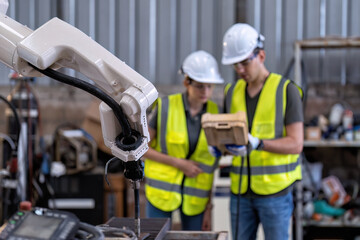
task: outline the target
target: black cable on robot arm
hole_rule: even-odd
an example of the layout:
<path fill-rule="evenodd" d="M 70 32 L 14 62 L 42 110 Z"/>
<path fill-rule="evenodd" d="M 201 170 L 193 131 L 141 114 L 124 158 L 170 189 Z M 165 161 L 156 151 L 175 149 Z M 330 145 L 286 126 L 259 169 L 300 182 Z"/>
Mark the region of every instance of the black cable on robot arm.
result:
<path fill-rule="evenodd" d="M 112 109 L 122 128 L 125 137 L 131 136 L 131 127 L 120 106 L 116 101 L 99 88 L 87 82 L 77 78 L 66 75 L 62 73 L 49 68 L 44 70 L 39 69 L 36 67 L 30 64 L 32 67 L 41 73 L 49 77 L 61 82 L 81 89 L 91 94 L 104 102 Z"/>
<path fill-rule="evenodd" d="M 17 150 L 17 144 L 19 140 L 20 130 L 20 122 L 19 117 L 17 113 L 16 109 L 12 103 L 10 102 L 4 97 L 0 95 L 0 99 L 2 99 L 11 109 L 14 115 L 15 120 L 17 125 L 16 128 L 17 129 L 16 138 L 15 142 L 17 143 L 15 145 L 16 149 L 14 150 Z"/>

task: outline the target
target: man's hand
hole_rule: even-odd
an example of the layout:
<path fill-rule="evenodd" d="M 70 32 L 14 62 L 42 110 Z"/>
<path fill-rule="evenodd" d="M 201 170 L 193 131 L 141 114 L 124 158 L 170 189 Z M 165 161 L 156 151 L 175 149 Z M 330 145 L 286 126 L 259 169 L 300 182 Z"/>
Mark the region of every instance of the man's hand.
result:
<path fill-rule="evenodd" d="M 251 146 L 251 150 L 257 149 L 258 145 L 259 145 L 260 141 L 258 138 L 254 137 L 249 133 L 248 134 L 248 142 Z"/>
<path fill-rule="evenodd" d="M 248 134 L 248 147 L 245 145 L 241 145 L 229 144 L 225 145 L 227 150 L 233 155 L 236 156 L 240 156 L 244 157 L 249 154 L 252 150 L 257 148 L 260 142 L 260 141 L 258 138 L 254 137 L 249 133 Z M 249 153 L 248 151 L 249 148 Z"/>
<path fill-rule="evenodd" d="M 243 157 L 247 155 L 247 146 L 245 145 L 226 144 L 225 146 L 229 153 L 235 156 L 241 156 Z"/>
<path fill-rule="evenodd" d="M 221 157 L 222 154 L 220 150 L 215 146 L 208 146 L 208 150 L 212 156 L 216 157 L 217 158 Z"/>

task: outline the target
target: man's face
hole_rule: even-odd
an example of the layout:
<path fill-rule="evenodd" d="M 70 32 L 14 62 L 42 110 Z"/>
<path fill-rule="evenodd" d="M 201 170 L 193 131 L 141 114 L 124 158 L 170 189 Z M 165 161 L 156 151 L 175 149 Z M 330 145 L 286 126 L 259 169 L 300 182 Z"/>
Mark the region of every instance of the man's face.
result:
<path fill-rule="evenodd" d="M 235 70 L 239 77 L 243 79 L 247 82 L 250 83 L 256 80 L 256 77 L 258 73 L 258 69 L 260 61 L 259 60 L 259 55 L 262 55 L 262 50 L 256 50 L 246 59 L 240 62 L 233 64 Z"/>

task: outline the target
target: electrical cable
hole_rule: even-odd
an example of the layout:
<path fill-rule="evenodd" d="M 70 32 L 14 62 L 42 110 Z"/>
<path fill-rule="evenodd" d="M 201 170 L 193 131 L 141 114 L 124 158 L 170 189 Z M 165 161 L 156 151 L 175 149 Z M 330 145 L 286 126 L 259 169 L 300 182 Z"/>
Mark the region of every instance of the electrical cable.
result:
<path fill-rule="evenodd" d="M 0 99 L 2 99 L 11 109 L 14 115 L 15 120 L 16 124 L 16 126 L 15 126 L 17 131 L 16 136 L 15 143 L 18 143 L 20 134 L 20 122 L 19 115 L 17 113 L 15 106 L 4 97 L 0 95 Z M 14 149 L 16 152 L 17 148 L 17 144 L 15 144 L 15 149 Z"/>
<path fill-rule="evenodd" d="M 239 222 L 240 208 L 239 204 L 240 205 L 241 188 L 242 182 L 242 177 L 244 162 L 245 157 L 241 157 L 240 174 L 238 190 L 237 200 L 236 211 L 237 212 L 236 217 L 235 234 L 235 239 L 238 240 Z M 247 144 L 247 153 L 249 153 L 250 148 Z M 249 157 L 247 154 L 247 159 L 249 159 Z"/>
<path fill-rule="evenodd" d="M 135 233 L 131 230 L 126 228 L 122 228 L 112 227 L 106 224 L 102 224 L 102 225 L 95 226 L 98 228 L 106 235 L 113 235 L 121 237 L 126 237 L 126 239 L 136 240 L 138 239 Z"/>
<path fill-rule="evenodd" d="M 115 145 L 124 151 L 129 151 L 134 150 L 140 146 L 142 142 L 142 137 L 140 133 L 134 129 L 132 129 L 128 120 L 124 114 L 121 107 L 113 98 L 108 95 L 101 89 L 87 82 L 77 78 L 70 76 L 64 74 L 49 68 L 44 70 L 42 70 L 30 64 L 33 68 L 47 76 L 61 82 L 81 89 L 93 95 L 104 102 L 112 109 L 115 116 L 118 120 L 123 132 L 115 138 Z"/>
<path fill-rule="evenodd" d="M 108 167 L 111 162 L 115 160 L 120 160 L 116 157 L 111 158 L 106 164 L 105 167 L 105 174 L 104 172 L 105 176 L 105 179 L 108 185 L 111 192 L 113 192 L 109 181 L 108 178 Z"/>
<path fill-rule="evenodd" d="M 104 91 L 97 87 L 87 82 L 77 78 L 70 76 L 66 75 L 62 73 L 49 68 L 44 70 L 42 70 L 30 64 L 31 68 L 32 67 L 41 73 L 49 77 L 61 82 L 81 89 L 95 96 L 104 102 L 112 109 L 122 128 L 125 137 L 131 136 L 132 130 L 129 123 L 122 110 L 120 106 L 114 99 L 107 95 Z"/>
<path fill-rule="evenodd" d="M 0 134 L 0 138 L 6 140 L 9 144 L 12 150 L 14 151 L 16 150 L 16 146 L 15 142 L 11 139 L 11 137 L 5 134 L 1 133 Z"/>
<path fill-rule="evenodd" d="M 78 228 L 76 239 L 96 240 L 103 240 L 106 238 L 100 228 L 91 225 L 84 222 L 80 222 L 79 225 L 79 230 Z"/>

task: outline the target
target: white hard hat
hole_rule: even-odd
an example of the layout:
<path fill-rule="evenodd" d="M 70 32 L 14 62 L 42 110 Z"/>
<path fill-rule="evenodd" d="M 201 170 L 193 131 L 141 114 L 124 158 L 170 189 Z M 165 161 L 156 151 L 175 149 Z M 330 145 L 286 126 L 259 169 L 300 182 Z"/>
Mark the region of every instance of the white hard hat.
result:
<path fill-rule="evenodd" d="M 205 83 L 209 83 L 220 84 L 224 82 L 219 73 L 218 69 L 218 65 L 214 57 L 210 54 L 202 50 L 191 53 L 191 54 L 186 57 L 182 65 L 181 69 L 183 73 L 187 75 L 192 79 L 198 82 Z"/>
<path fill-rule="evenodd" d="M 254 49 L 259 48 L 263 48 L 263 41 L 266 39 L 254 29 L 254 28 L 247 24 L 241 23 L 237 23 L 228 29 L 225 34 L 223 40 L 223 45 L 222 64 L 229 65 L 240 62 L 244 60 L 250 56 Z"/>

